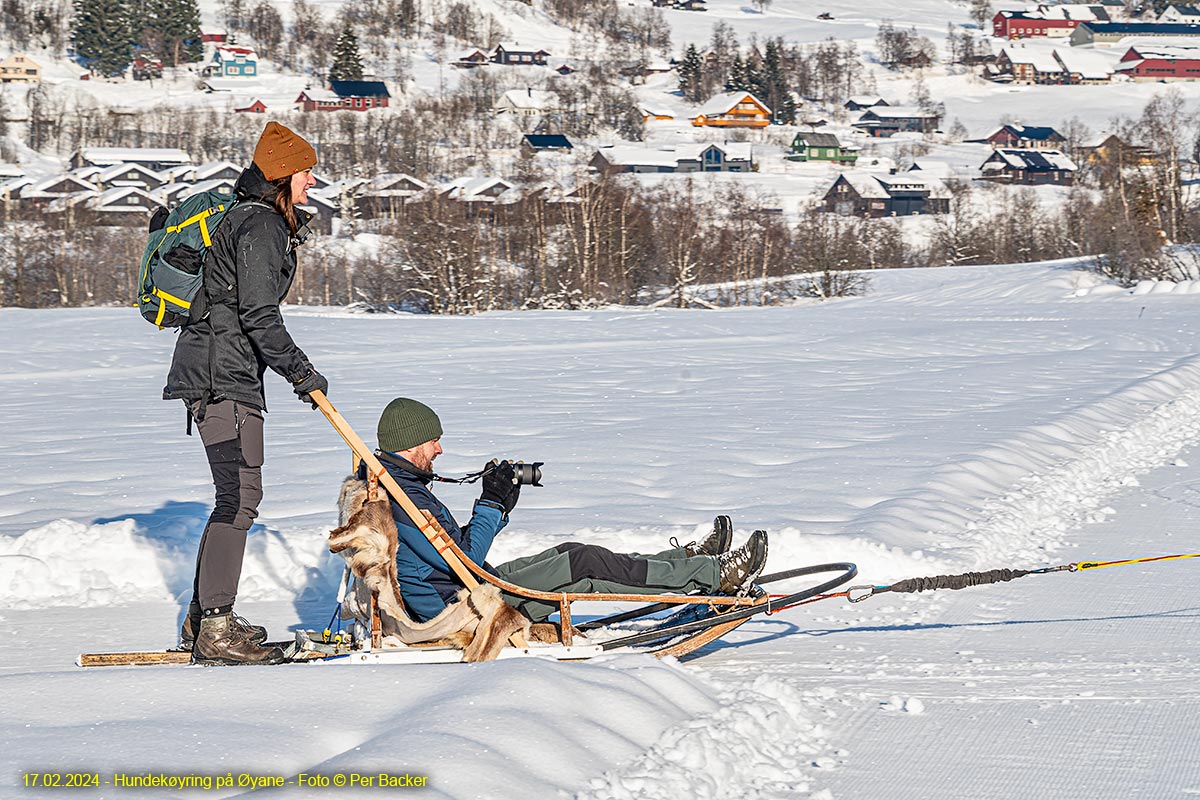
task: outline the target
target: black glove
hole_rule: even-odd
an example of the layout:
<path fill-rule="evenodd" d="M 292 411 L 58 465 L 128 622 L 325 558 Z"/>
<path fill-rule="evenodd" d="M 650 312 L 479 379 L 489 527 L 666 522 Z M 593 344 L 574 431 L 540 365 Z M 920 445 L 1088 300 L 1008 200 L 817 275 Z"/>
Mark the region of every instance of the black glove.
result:
<path fill-rule="evenodd" d="M 520 489 L 512 463 L 506 460 L 496 465 L 494 460 L 485 465 L 485 470 L 491 469 L 482 477 L 483 487 L 480 499 L 487 501 L 503 508 L 505 514 L 510 513 L 517 503 L 519 498 Z"/>
<path fill-rule="evenodd" d="M 293 383 L 293 390 L 302 402 L 309 403 L 314 410 L 319 407 L 313 400 L 310 393 L 317 390 L 327 394 L 328 390 L 328 380 L 318 372 L 310 366 L 310 370 L 306 377 L 300 379 Z"/>

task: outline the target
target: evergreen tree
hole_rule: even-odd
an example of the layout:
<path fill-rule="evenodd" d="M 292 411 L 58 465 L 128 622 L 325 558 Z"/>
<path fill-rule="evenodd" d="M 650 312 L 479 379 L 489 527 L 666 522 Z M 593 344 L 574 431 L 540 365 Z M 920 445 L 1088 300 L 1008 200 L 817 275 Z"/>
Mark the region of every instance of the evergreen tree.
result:
<path fill-rule="evenodd" d="M 132 60 L 132 25 L 127 0 L 74 0 L 75 13 L 72 28 L 72 38 L 78 60 L 89 69 L 105 77 L 121 76 Z"/>
<path fill-rule="evenodd" d="M 134 0 L 143 10 L 139 16 L 143 32 L 141 43 L 161 58 L 165 66 L 177 66 L 183 63 L 198 61 L 204 57 L 197 0 Z"/>
<path fill-rule="evenodd" d="M 174 18 L 175 30 L 182 41 L 182 50 L 183 58 L 189 62 L 196 62 L 202 60 L 204 56 L 203 40 L 200 25 L 200 13 L 197 0 L 175 0 L 175 13 Z"/>
<path fill-rule="evenodd" d="M 755 91 L 748 80 L 748 70 L 747 65 L 739 53 L 735 57 L 730 67 L 729 77 L 724 87 L 726 92 L 745 91 L 743 90 Z"/>
<path fill-rule="evenodd" d="M 678 69 L 679 77 L 679 89 L 684 96 L 693 102 L 701 102 L 702 74 L 703 65 L 695 44 L 689 44 L 686 51 L 682 62 Z"/>
<path fill-rule="evenodd" d="M 362 80 L 363 74 L 363 68 L 358 48 L 358 40 L 351 27 L 348 23 L 340 35 L 335 47 L 332 65 L 330 69 L 329 77 L 331 81 L 355 81 Z"/>
<path fill-rule="evenodd" d="M 397 19 L 397 26 L 400 33 L 403 38 L 410 38 L 416 31 L 419 20 L 415 0 L 400 0 L 399 9 Z"/>
<path fill-rule="evenodd" d="M 780 38 L 768 40 L 765 50 L 762 69 L 762 82 L 764 94 L 758 96 L 772 108 L 772 120 L 779 124 L 791 124 L 795 117 L 795 102 L 783 66 L 783 44 Z"/>

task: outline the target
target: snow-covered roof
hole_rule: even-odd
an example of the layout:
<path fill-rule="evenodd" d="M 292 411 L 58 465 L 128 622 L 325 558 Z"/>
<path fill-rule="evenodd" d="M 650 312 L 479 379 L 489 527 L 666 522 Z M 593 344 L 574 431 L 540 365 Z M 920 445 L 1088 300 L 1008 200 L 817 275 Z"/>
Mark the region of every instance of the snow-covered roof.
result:
<path fill-rule="evenodd" d="M 535 47 L 526 46 L 516 42 L 500 42 L 493 51 L 493 53 L 501 49 L 509 53 L 517 52 L 544 53 L 549 56 L 551 54 L 543 48 L 534 46 Z"/>
<path fill-rule="evenodd" d="M 56 195 L 48 196 L 49 201 L 44 207 L 46 213 L 54 213 L 63 212 L 85 201 L 98 197 L 100 194 L 99 190 L 93 189 L 89 190 L 83 190 L 61 195 Z"/>
<path fill-rule="evenodd" d="M 912 172 L 907 172 L 896 174 L 883 174 L 858 171 L 847 171 L 839 174 L 839 178 L 851 186 L 859 196 L 865 199 L 886 199 L 892 196 L 892 192 L 903 191 L 927 192 L 930 198 L 945 199 L 951 196 L 947 187 L 939 180 Z"/>
<path fill-rule="evenodd" d="M 1078 168 L 1071 159 L 1059 150 L 1039 150 L 1002 148 L 995 151 L 980 168 L 986 171 L 1005 165 L 1014 169 L 1039 172 L 1048 171 L 1073 171 Z"/>
<path fill-rule="evenodd" d="M 194 189 L 191 183 L 183 182 L 174 182 L 165 184 L 150 191 L 151 197 L 161 204 L 167 206 L 174 205 L 181 198 L 194 193 Z"/>
<path fill-rule="evenodd" d="M 714 95 L 697 111 L 696 116 L 712 116 L 726 114 L 739 104 L 749 98 L 763 108 L 769 108 L 749 91 L 739 91 Z"/>
<path fill-rule="evenodd" d="M 890 196 L 874 174 L 856 171 L 840 173 L 837 180 L 841 180 L 850 185 L 860 197 L 871 199 L 885 199 Z"/>
<path fill-rule="evenodd" d="M 927 191 L 929 197 L 942 199 L 952 197 L 949 191 L 943 182 L 935 178 L 916 175 L 910 171 L 904 173 L 877 175 L 876 179 L 888 192 L 901 191 Z"/>
<path fill-rule="evenodd" d="M 314 102 L 322 102 L 339 104 L 342 102 L 342 98 L 332 90 L 320 87 L 314 88 L 306 88 L 297 99 L 298 103 L 301 97 L 305 97 Z"/>
<path fill-rule="evenodd" d="M 998 12 L 1003 17 L 1021 19 L 1091 21 L 1110 19 L 1107 13 L 1100 5 L 1076 4 L 1062 4 L 1056 5 L 1038 4 L 1019 11 L 1015 10 L 1002 10 Z"/>
<path fill-rule="evenodd" d="M 106 147 L 84 147 L 79 152 L 79 156 L 91 164 L 104 167 L 119 163 L 190 164 L 191 158 L 185 151 L 175 148 L 128 148 Z"/>
<path fill-rule="evenodd" d="M 719 144 L 706 142 L 702 143 L 684 143 L 663 146 L 658 148 L 633 145 L 621 145 L 602 147 L 597 152 L 612 165 L 635 166 L 633 165 L 676 167 L 680 161 L 699 161 L 703 153 L 711 147 L 716 147 L 724 153 L 726 160 L 750 161 L 752 156 L 752 145 L 748 142 L 728 142 Z"/>
<path fill-rule="evenodd" d="M 631 166 L 636 165 L 675 168 L 681 158 L 675 154 L 673 149 L 663 148 L 640 147 L 632 145 L 617 145 L 600 148 L 597 152 L 610 164 L 624 166 Z"/>
<path fill-rule="evenodd" d="M 339 196 L 345 193 L 353 193 L 364 185 L 368 183 L 368 179 L 359 177 L 351 177 L 335 181 L 330 183 L 321 189 L 323 194 L 330 197 Z"/>
<path fill-rule="evenodd" d="M 937 116 L 936 112 L 923 110 L 916 106 L 874 106 L 864 110 L 863 115 L 858 121 L 868 120 L 872 117 L 883 119 L 898 119 L 929 118 Z"/>
<path fill-rule="evenodd" d="M 852 95 L 845 101 L 849 104 L 853 104 L 861 106 L 872 106 L 882 104 L 886 104 L 886 100 L 880 96 L 874 95 Z"/>
<path fill-rule="evenodd" d="M 322 194 L 314 189 L 308 192 L 306 203 L 300 206 L 311 213 L 318 213 L 320 206 L 332 212 L 338 211 L 338 203 L 334 200 Z"/>
<path fill-rule="evenodd" d="M 1169 45 L 1148 42 L 1135 44 L 1131 49 L 1142 59 L 1194 60 L 1200 58 L 1200 40 L 1194 41 L 1179 41 L 1173 42 Z M 1124 68 L 1124 63 L 1117 68 Z"/>
<path fill-rule="evenodd" d="M 5 163 L 0 163 L 0 178 L 7 178 L 20 177 L 25 174 L 24 170 L 19 164 Z"/>
<path fill-rule="evenodd" d="M 1191 17 L 1200 20 L 1200 7 L 1189 5 L 1169 5 L 1159 16 L 1160 20 L 1168 11 L 1180 16 Z"/>
<path fill-rule="evenodd" d="M 146 205 L 129 201 L 133 199 L 140 200 L 153 204 L 158 204 L 156 200 L 141 188 L 125 186 L 127 187 L 114 187 L 87 199 L 86 204 L 88 208 L 96 209 L 102 207 L 109 211 L 144 213 L 148 210 Z"/>
<path fill-rule="evenodd" d="M 237 176 L 243 171 L 243 167 L 228 161 L 218 161 L 214 162 L 206 162 L 195 167 L 192 174 L 192 180 L 204 180 L 208 179 L 212 176 L 225 170 L 233 170 Z"/>
<path fill-rule="evenodd" d="M 47 192 L 52 188 L 61 183 L 66 182 L 72 187 L 72 191 L 99 191 L 97 186 L 76 176 L 59 174 L 49 177 L 28 185 L 22 191 L 22 197 L 26 199 L 40 197 L 46 198 L 58 196 L 69 192 Z"/>
<path fill-rule="evenodd" d="M 549 91 L 533 89 L 513 89 L 505 92 L 497 104 L 498 108 L 506 105 L 516 108 L 542 110 L 549 110 L 558 108 L 561 103 L 557 94 Z"/>
<path fill-rule="evenodd" d="M 676 115 L 675 111 L 665 106 L 657 105 L 651 103 L 641 102 L 639 105 L 639 110 L 643 115 L 657 117 L 665 117 L 670 119 L 674 119 Z"/>
<path fill-rule="evenodd" d="M 96 173 L 92 178 L 97 182 L 102 184 L 111 183 L 119 179 L 124 179 L 131 171 L 161 183 L 165 180 L 162 175 L 140 164 L 131 164 L 123 163 L 113 165 L 105 168 Z"/>
<path fill-rule="evenodd" d="M 437 187 L 439 192 L 453 199 L 467 201 L 476 201 L 491 202 L 499 196 L 515 188 L 513 184 L 501 178 L 493 177 L 459 177 Z M 495 189 L 502 190 L 495 193 Z"/>
<path fill-rule="evenodd" d="M 106 168 L 93 165 L 85 165 L 68 171 L 67 174 L 89 181 Z"/>
<path fill-rule="evenodd" d="M 1062 72 L 1062 65 L 1054 58 L 1054 49 L 1037 46 L 1014 45 L 1004 47 L 1001 52 L 1014 64 L 1030 65 L 1040 73 L 1051 73 Z"/>
<path fill-rule="evenodd" d="M 160 170 L 158 174 L 168 181 L 189 180 L 192 173 L 195 168 L 189 164 L 185 164 Z"/>
<path fill-rule="evenodd" d="M 909 172 L 920 172 L 922 177 L 935 177 L 941 179 L 950 177 L 955 173 L 952 165 L 947 162 L 927 159 L 915 159 L 910 167 Z"/>
<path fill-rule="evenodd" d="M 362 186 L 363 191 L 377 197 L 400 196 L 407 196 L 429 188 L 430 184 L 406 173 L 385 173 L 373 177 Z M 402 186 L 406 183 L 412 186 Z"/>
<path fill-rule="evenodd" d="M 1042 19 L 1070 20 L 1083 21 L 1108 20 L 1107 12 L 1094 6 L 1085 4 L 1062 4 L 1058 5 L 1040 5 L 1036 8 Z"/>
<path fill-rule="evenodd" d="M 32 183 L 31 179 L 24 176 L 20 176 L 0 181 L 0 195 L 9 195 L 17 193 L 26 186 Z"/>
<path fill-rule="evenodd" d="M 1103 80 L 1111 76 L 1115 68 L 1118 55 L 1112 51 L 1093 50 L 1082 48 L 1061 48 L 1056 50 L 1056 56 L 1066 71 L 1079 74 L 1086 79 L 1092 79 Z"/>
<path fill-rule="evenodd" d="M 214 178 L 196 182 L 192 186 L 192 193 L 211 192 L 217 192 L 232 193 L 234 187 L 236 183 L 236 179 L 224 178 Z"/>
<path fill-rule="evenodd" d="M 215 55 L 221 57 L 221 60 L 234 60 L 239 57 L 255 61 L 259 59 L 258 54 L 251 48 L 229 45 L 218 45 L 215 49 Z"/>

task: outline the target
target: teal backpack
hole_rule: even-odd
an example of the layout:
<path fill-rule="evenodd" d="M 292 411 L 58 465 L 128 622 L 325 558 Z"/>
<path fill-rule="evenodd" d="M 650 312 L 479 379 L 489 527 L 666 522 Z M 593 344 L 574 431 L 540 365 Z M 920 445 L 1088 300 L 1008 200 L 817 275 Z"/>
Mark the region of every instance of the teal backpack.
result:
<path fill-rule="evenodd" d="M 217 227 L 236 203 L 236 196 L 218 192 L 201 192 L 185 199 L 169 212 L 161 208 L 151 218 L 149 239 L 141 261 L 138 293 L 135 301 L 142 316 L 162 329 L 168 327 L 183 327 L 206 316 L 208 311 L 207 298 L 203 291 L 205 262 Z"/>

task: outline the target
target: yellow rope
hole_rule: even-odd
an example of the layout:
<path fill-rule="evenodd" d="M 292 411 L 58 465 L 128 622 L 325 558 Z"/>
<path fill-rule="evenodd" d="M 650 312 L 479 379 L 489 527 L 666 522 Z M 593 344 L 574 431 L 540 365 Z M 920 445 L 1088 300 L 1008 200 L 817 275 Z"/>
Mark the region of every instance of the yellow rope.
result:
<path fill-rule="evenodd" d="M 1103 568 L 1108 567 L 1159 561 L 1184 559 L 1200 557 L 1200 553 L 1191 553 L 1189 554 L 1182 554 L 1165 556 L 1123 560 L 1104 562 L 1078 562 L 1068 565 L 1071 571 L 1079 571 Z"/>

